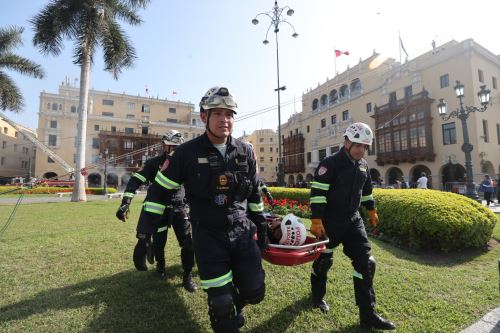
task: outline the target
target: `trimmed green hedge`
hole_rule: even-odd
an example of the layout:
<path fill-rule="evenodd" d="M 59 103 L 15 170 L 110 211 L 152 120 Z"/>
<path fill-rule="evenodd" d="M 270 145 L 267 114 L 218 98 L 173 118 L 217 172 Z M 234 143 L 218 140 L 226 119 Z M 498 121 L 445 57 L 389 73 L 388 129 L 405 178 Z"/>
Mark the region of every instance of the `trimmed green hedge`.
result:
<path fill-rule="evenodd" d="M 21 192 L 22 190 L 24 194 L 53 194 L 63 192 L 72 192 L 73 190 L 72 188 L 64 187 L 57 187 L 39 186 L 32 188 L 22 188 L 18 186 L 0 186 L 0 193 L 11 194 L 16 194 Z M 86 188 L 86 193 L 89 194 L 99 195 L 104 194 L 104 188 Z M 114 188 L 107 188 L 107 193 L 114 193 L 118 191 Z M 11 191 L 15 189 L 17 191 Z"/>
<path fill-rule="evenodd" d="M 281 199 L 296 200 L 302 203 L 309 203 L 310 189 L 308 188 L 295 188 L 273 187 L 269 187 L 268 189 L 272 195 L 274 199 Z"/>
<path fill-rule="evenodd" d="M 462 195 L 446 192 L 431 190 L 407 189 L 403 190 L 393 189 L 375 189 L 374 194 L 377 204 L 380 219 L 379 230 L 394 242 L 403 244 L 413 249 L 437 249 L 445 252 L 470 248 L 479 248 L 484 246 L 491 237 L 493 229 L 497 221 L 496 217 L 489 209 L 474 201 Z"/>

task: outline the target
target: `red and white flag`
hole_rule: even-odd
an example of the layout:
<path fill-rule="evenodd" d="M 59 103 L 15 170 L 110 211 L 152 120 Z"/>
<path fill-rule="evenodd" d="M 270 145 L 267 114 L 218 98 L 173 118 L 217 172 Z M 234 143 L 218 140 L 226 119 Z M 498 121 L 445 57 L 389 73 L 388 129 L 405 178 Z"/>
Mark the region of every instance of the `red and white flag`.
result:
<path fill-rule="evenodd" d="M 338 57 L 342 55 L 348 55 L 350 54 L 349 51 L 343 51 L 336 49 L 335 50 L 335 56 Z"/>

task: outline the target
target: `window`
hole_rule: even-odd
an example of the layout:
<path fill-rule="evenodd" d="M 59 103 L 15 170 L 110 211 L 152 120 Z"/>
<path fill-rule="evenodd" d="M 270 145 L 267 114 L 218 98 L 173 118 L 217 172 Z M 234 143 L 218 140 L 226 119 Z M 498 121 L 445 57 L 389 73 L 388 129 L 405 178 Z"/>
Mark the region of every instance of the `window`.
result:
<path fill-rule="evenodd" d="M 350 111 L 346 110 L 342 112 L 342 121 L 346 121 L 349 120 L 349 112 Z"/>
<path fill-rule="evenodd" d="M 126 117 L 126 119 L 134 119 L 135 117 L 135 115 L 133 114 L 127 114 Z"/>
<path fill-rule="evenodd" d="M 50 157 L 48 157 L 47 160 L 48 163 L 55 163 L 55 161 Z"/>
<path fill-rule="evenodd" d="M 340 147 L 338 146 L 334 146 L 330 147 L 330 153 L 331 155 L 339 151 L 340 149 Z"/>
<path fill-rule="evenodd" d="M 273 152 L 273 147 L 270 147 L 270 152 Z"/>
<path fill-rule="evenodd" d="M 102 112 L 102 116 L 109 117 L 114 117 L 114 113 L 112 112 Z"/>
<path fill-rule="evenodd" d="M 62 110 L 62 104 L 59 104 L 59 110 Z"/>
<path fill-rule="evenodd" d="M 166 119 L 167 123 L 176 123 L 179 121 L 177 119 L 169 118 Z"/>
<path fill-rule="evenodd" d="M 418 138 L 417 129 L 416 127 L 412 127 L 411 129 L 410 127 L 410 147 L 413 148 L 417 148 L 418 146 Z"/>
<path fill-rule="evenodd" d="M 259 167 L 260 171 L 260 172 L 264 172 L 265 170 L 266 169 L 262 166 Z"/>
<path fill-rule="evenodd" d="M 321 119 L 321 126 L 319 127 L 323 128 L 326 127 L 326 119 L 322 118 L 324 119 Z"/>
<path fill-rule="evenodd" d="M 326 95 L 322 95 L 320 101 L 320 105 L 323 106 L 321 107 L 326 106 L 327 102 L 327 98 L 328 99 Z"/>
<path fill-rule="evenodd" d="M 418 141 L 419 147 L 425 147 L 427 146 L 426 141 L 426 133 L 425 126 L 419 126 L 418 129 Z"/>
<path fill-rule="evenodd" d="M 260 147 L 259 150 L 259 151 L 263 153 L 264 151 L 264 147 Z"/>
<path fill-rule="evenodd" d="M 497 79 L 496 77 L 492 77 L 492 85 L 493 89 L 498 89 L 497 86 Z"/>
<path fill-rule="evenodd" d="M 484 142 L 487 143 L 489 142 L 489 136 L 488 125 L 488 121 L 484 119 L 482 120 L 483 130 L 483 134 Z"/>
<path fill-rule="evenodd" d="M 56 103 L 53 103 L 52 105 L 52 109 L 53 111 L 57 111 L 58 107 Z"/>
<path fill-rule="evenodd" d="M 457 144 L 456 143 L 456 129 L 454 121 L 453 123 L 447 123 L 442 125 L 443 141 L 443 145 Z"/>
<path fill-rule="evenodd" d="M 100 139 L 98 138 L 92 138 L 92 148 L 97 149 L 99 149 L 100 145 Z"/>
<path fill-rule="evenodd" d="M 262 155 L 259 159 L 259 161 L 263 163 L 264 162 L 264 158 Z"/>
<path fill-rule="evenodd" d="M 299 133 L 298 128 L 296 128 L 295 131 L 295 135 L 298 135 Z"/>
<path fill-rule="evenodd" d="M 100 129 L 99 125 L 97 124 L 95 125 L 94 126 L 94 131 L 99 131 Z"/>
<path fill-rule="evenodd" d="M 343 85 L 339 90 L 339 94 L 341 99 L 343 99 L 347 97 L 348 91 L 348 87 L 347 85 Z"/>
<path fill-rule="evenodd" d="M 8 129 L 9 128 L 5 127 L 3 129 L 4 134 L 8 134 Z"/>
<path fill-rule="evenodd" d="M 57 128 L 57 120 L 51 120 L 50 123 L 50 128 Z"/>
<path fill-rule="evenodd" d="M 15 137 L 18 138 L 19 132 L 16 131 L 14 134 Z"/>
<path fill-rule="evenodd" d="M 55 135 L 49 134 L 48 137 L 48 146 L 56 146 L 57 142 L 57 135 Z"/>
<path fill-rule="evenodd" d="M 445 88 L 449 86 L 449 75 L 447 74 L 440 76 L 440 86 L 441 88 Z"/>
<path fill-rule="evenodd" d="M 367 147 L 369 148 L 368 149 L 367 154 L 371 156 L 371 155 L 375 155 L 376 151 L 375 149 L 376 145 L 375 140 L 374 138 L 372 145 Z"/>
<path fill-rule="evenodd" d="M 391 106 L 395 106 L 397 103 L 397 97 L 396 92 L 391 92 L 389 95 L 389 103 Z"/>
<path fill-rule="evenodd" d="M 192 125 L 195 126 L 196 126 L 196 119 L 192 119 Z"/>
<path fill-rule="evenodd" d="M 319 101 L 317 100 L 319 99 L 314 99 L 313 103 L 312 104 L 312 109 L 313 111 L 317 110 Z"/>
<path fill-rule="evenodd" d="M 112 106 L 114 105 L 114 101 L 109 99 L 103 99 L 102 101 L 102 105 Z"/>
<path fill-rule="evenodd" d="M 75 106 L 71 106 L 70 110 L 72 114 L 73 113 L 76 113 L 77 109 L 77 107 Z"/>
<path fill-rule="evenodd" d="M 269 162 L 273 162 L 273 158 L 272 155 L 269 159 Z"/>
<path fill-rule="evenodd" d="M 401 151 L 404 151 L 408 149 L 407 134 L 407 132 L 403 130 L 400 132 Z"/>
<path fill-rule="evenodd" d="M 5 157 L 3 155 L 0 160 L 0 165 L 4 165 L 5 161 Z"/>
<path fill-rule="evenodd" d="M 142 126 L 141 134 L 146 135 L 148 134 L 148 128 L 149 127 L 145 126 L 143 128 Z M 193 135 L 192 139 L 193 137 L 194 139 L 195 134 L 196 133 L 192 133 Z"/>
<path fill-rule="evenodd" d="M 134 129 L 132 128 L 126 128 L 124 129 L 126 134 L 134 134 Z"/>
<path fill-rule="evenodd" d="M 259 142 L 261 143 L 264 142 L 264 138 L 259 138 Z"/>
<path fill-rule="evenodd" d="M 273 138 L 271 136 L 270 141 L 271 142 L 273 142 Z"/>
<path fill-rule="evenodd" d="M 326 149 L 320 149 L 318 153 L 319 153 L 319 161 L 322 161 L 326 156 Z"/>
<path fill-rule="evenodd" d="M 3 141 L 2 144 L 2 148 L 5 149 L 6 147 L 6 141 Z"/>
<path fill-rule="evenodd" d="M 393 133 L 393 147 L 395 152 L 401 151 L 400 150 L 400 132 L 398 131 L 394 132 Z"/>
<path fill-rule="evenodd" d="M 116 130 L 116 126 L 111 126 L 111 132 L 116 132 L 117 128 Z"/>
<path fill-rule="evenodd" d="M 311 152 L 307 152 L 306 157 L 306 159 L 307 163 L 311 163 Z"/>
<path fill-rule="evenodd" d="M 309 133 L 310 131 L 310 127 L 308 124 L 306 127 L 306 132 Z"/>
<path fill-rule="evenodd" d="M 413 95 L 412 90 L 412 86 L 408 86 L 404 88 L 404 94 L 405 98 L 409 98 Z"/>
<path fill-rule="evenodd" d="M 150 113 L 150 105 L 146 104 L 142 104 L 141 108 L 141 112 L 146 113 Z"/>
<path fill-rule="evenodd" d="M 133 142 L 131 141 L 126 140 L 128 141 L 124 141 L 124 149 L 133 149 Z"/>
<path fill-rule="evenodd" d="M 391 152 L 392 150 L 392 146 L 391 133 L 386 133 L 385 136 L 385 151 L 387 152 Z"/>
<path fill-rule="evenodd" d="M 47 109 L 50 110 L 51 108 L 51 103 L 47 103 Z"/>
<path fill-rule="evenodd" d="M 497 142 L 500 146 L 500 124 L 496 124 L 497 136 Z"/>
<path fill-rule="evenodd" d="M 169 108 L 168 112 L 171 113 L 175 114 L 176 112 L 176 108 L 171 108 L 173 107 Z"/>
<path fill-rule="evenodd" d="M 480 69 L 478 69 L 478 76 L 479 82 L 484 83 L 484 75 L 482 70 Z"/>
<path fill-rule="evenodd" d="M 16 144 L 14 144 L 13 147 L 14 152 L 18 151 L 17 150 L 18 145 Z"/>
<path fill-rule="evenodd" d="M 128 102 L 127 105 L 127 109 L 131 110 L 135 109 L 135 103 L 133 102 Z"/>
<path fill-rule="evenodd" d="M 384 135 L 380 135 L 378 138 L 378 149 L 379 153 L 385 153 L 385 139 Z"/>
<path fill-rule="evenodd" d="M 366 111 L 367 113 L 371 113 L 372 111 L 372 103 L 370 102 L 371 103 L 367 103 L 366 106 Z"/>
<path fill-rule="evenodd" d="M 337 122 L 337 117 L 336 115 L 332 115 L 331 118 L 331 124 L 336 124 Z"/>
<path fill-rule="evenodd" d="M 331 105 L 337 102 L 338 99 L 338 95 L 337 90 L 336 91 L 335 89 L 331 91 L 329 95 L 329 104 Z"/>
<path fill-rule="evenodd" d="M 424 119 L 425 115 L 424 112 L 419 112 L 416 114 L 416 118 L 419 120 L 420 120 Z"/>

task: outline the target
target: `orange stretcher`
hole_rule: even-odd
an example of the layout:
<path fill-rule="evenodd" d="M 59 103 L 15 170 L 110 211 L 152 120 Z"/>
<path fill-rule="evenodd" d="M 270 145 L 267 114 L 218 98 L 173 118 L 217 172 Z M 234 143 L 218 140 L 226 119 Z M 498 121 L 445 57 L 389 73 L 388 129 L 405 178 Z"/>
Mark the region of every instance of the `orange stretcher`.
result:
<path fill-rule="evenodd" d="M 317 259 L 322 251 L 326 249 L 326 244 L 330 241 L 327 239 L 323 240 L 319 240 L 308 235 L 304 244 L 300 246 L 296 246 L 273 244 L 269 244 L 269 249 L 262 253 L 262 258 L 270 263 L 275 265 L 292 266 L 300 265 Z"/>

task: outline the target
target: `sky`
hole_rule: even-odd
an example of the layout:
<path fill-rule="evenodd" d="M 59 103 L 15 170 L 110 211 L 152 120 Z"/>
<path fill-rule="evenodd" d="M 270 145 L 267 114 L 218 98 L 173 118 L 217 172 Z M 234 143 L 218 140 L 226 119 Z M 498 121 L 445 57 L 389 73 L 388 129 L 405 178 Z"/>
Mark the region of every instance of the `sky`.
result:
<path fill-rule="evenodd" d="M 271 21 L 268 17 L 260 14 L 258 26 L 250 22 L 257 14 L 271 12 L 275 0 L 169 0 L 151 0 L 150 7 L 139 12 L 144 22 L 138 27 L 121 23 L 136 48 L 137 58 L 133 68 L 126 69 L 117 80 L 104 70 L 101 50 L 96 53 L 90 79 L 93 89 L 195 103 L 196 108 L 202 95 L 212 86 L 226 86 L 238 102 L 239 109 L 233 135 L 238 136 L 259 129 L 278 129 L 277 98 L 277 76 L 275 34 L 271 28 L 268 35 L 269 45 L 262 44 Z M 432 40 L 439 46 L 453 39 L 459 41 L 471 38 L 494 53 L 500 55 L 500 40 L 498 36 L 498 14 L 500 7 L 498 0 L 472 1 L 443 0 L 439 1 L 421 0 L 416 2 L 389 0 L 354 0 L 348 1 L 326 0 L 283 0 L 278 2 L 278 6 L 294 8 L 294 16 L 283 16 L 293 27 L 282 22 L 278 33 L 280 85 L 287 88 L 281 94 L 281 123 L 285 123 L 294 112 L 302 112 L 301 96 L 309 89 L 316 87 L 334 76 L 335 59 L 334 50 L 348 51 L 349 55 L 342 55 L 336 59 L 336 69 L 340 72 L 371 56 L 375 51 L 400 61 L 399 35 L 410 59 L 430 50 Z M 6 113 L 14 120 L 33 129 L 37 128 L 40 92 L 57 93 L 59 85 L 68 77 L 72 83 L 78 83 L 81 68 L 73 64 L 72 54 L 73 44 L 67 39 L 63 52 L 57 56 L 44 56 L 32 45 L 33 29 L 28 21 L 49 2 L 40 0 L 0 0 L 0 26 L 16 25 L 26 27 L 23 36 L 24 46 L 14 50 L 16 54 L 26 57 L 42 65 L 46 75 L 42 80 L 27 77 L 8 71 L 25 97 L 25 108 L 20 114 Z M 237 120 L 262 110 L 270 110 L 244 120 Z M 292 39 L 293 28 L 300 35 Z"/>

